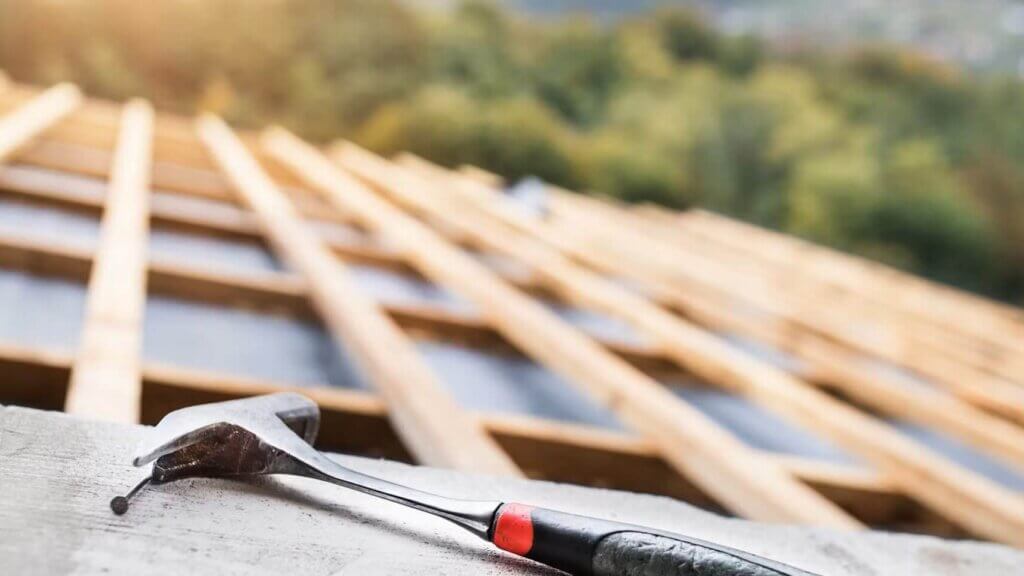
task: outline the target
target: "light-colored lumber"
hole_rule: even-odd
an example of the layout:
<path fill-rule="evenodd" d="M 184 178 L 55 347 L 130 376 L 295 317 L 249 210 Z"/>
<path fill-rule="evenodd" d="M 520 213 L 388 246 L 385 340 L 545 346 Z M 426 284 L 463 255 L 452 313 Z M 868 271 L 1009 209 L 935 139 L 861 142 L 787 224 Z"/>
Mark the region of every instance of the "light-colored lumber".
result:
<path fill-rule="evenodd" d="M 1019 311 L 927 284 L 862 261 L 849 262 L 814 248 L 710 215 L 695 214 L 699 225 L 689 226 L 686 215 L 656 214 L 615 206 L 614 222 L 652 233 L 666 249 L 685 247 L 699 252 L 675 263 L 716 282 L 676 285 L 678 278 L 654 287 L 633 280 L 660 304 L 681 312 L 698 324 L 783 343 L 814 366 L 798 374 L 880 411 L 923 422 L 994 450 L 1008 460 L 1019 455 L 1018 432 L 1002 435 L 990 417 L 943 396 L 886 390 L 895 381 L 888 377 L 871 378 L 855 365 L 868 356 L 895 357 L 910 366 L 939 354 L 932 368 L 966 384 L 955 394 L 1006 416 L 1023 415 L 1020 401 L 977 384 L 976 371 L 1011 380 L 1024 366 L 1011 352 L 1021 340 Z M 662 461 L 663 447 L 645 436 L 630 436 L 530 418 L 469 414 L 531 476 L 569 481 L 699 497 L 686 491 L 687 479 Z M 308 283 L 294 275 L 270 274 L 247 277 L 160 261 L 148 264 L 149 289 L 164 294 L 305 317 L 315 313 L 308 301 Z M 112 172 L 120 106 L 89 100 L 18 145 L 9 161 L 105 178 Z M 906 510 L 913 510 L 920 528 L 934 516 L 905 500 L 903 484 L 893 481 L 888 473 L 758 454 L 866 521 L 908 529 Z M 226 179 L 216 171 L 188 121 L 161 117 L 152 138 L 153 171 L 172 192 L 237 203 Z M 59 410 L 68 392 L 73 357 L 33 350 L 22 352 L 0 345 L 0 365 L 10 381 L 0 388 L 1 397 Z M 463 316 L 429 307 L 385 305 L 380 309 L 412 337 L 507 347 L 506 337 L 486 318 Z M 192 387 L 196 375 L 147 365 L 141 369 L 150 395 L 148 423 L 160 409 L 173 403 L 254 390 L 273 391 L 287 385 L 270 382 L 242 386 L 221 374 L 202 374 L 204 386 Z M 91 251 L 0 234 L 0 265 L 85 281 L 95 257 Z M 410 460 L 386 420 L 386 405 L 374 396 L 315 388 L 319 403 L 340 405 L 340 421 L 353 423 L 361 446 L 391 443 L 378 455 Z M 822 323 L 793 331 L 795 324 L 772 314 L 749 316 L 761 302 L 745 303 L 719 288 L 749 274 L 751 289 L 779 290 L 779 278 L 801 278 L 800 286 L 781 309 L 806 296 L 804 307 L 792 306 L 789 313 L 800 316 L 822 304 L 833 304 Z M 152 223 L 238 238 L 263 239 L 262 224 L 242 209 L 237 218 L 171 203 L 150 208 Z M 271 162 L 264 166 L 301 215 L 358 225 L 351 212 L 314 200 L 291 171 Z M 406 274 L 416 270 L 403 250 L 372 244 L 330 242 L 329 249 L 343 260 L 385 266 Z M 29 189 L 27 197 L 92 214 L 103 214 L 103 195 Z M 398 199 L 402 206 L 441 226 L 453 248 L 475 251 L 488 248 L 473 232 Z M 892 322 L 892 329 L 856 348 L 823 337 L 853 320 L 867 325 Z M 594 337 L 595 342 L 638 367 L 649 362 L 666 363 L 662 346 L 623 347 Z M 507 283 L 527 292 L 550 297 L 556 285 L 543 275 L 495 268 Z M 6 118 L 28 107 L 42 91 L 16 86 L 0 102 Z M 569 246 L 584 244 L 598 254 L 620 257 L 630 252 L 611 242 L 571 234 Z M 495 185 L 492 176 L 466 168 L 460 172 L 478 184 Z M 644 259 L 642 272 L 660 278 L 662 267 Z M 937 319 L 921 303 L 943 303 Z M 258 140 L 243 136 L 259 161 Z M 558 249 L 590 265 L 562 245 Z M 799 258 L 808 254 L 811 265 L 799 264 Z M 971 319 L 961 330 L 956 318 Z M 492 226 L 496 234 L 506 234 L 505 227 Z M 460 206 L 452 204 L 455 215 L 463 218 Z M 333 433 L 327 436 L 342 439 L 354 436 Z M 921 325 L 940 328 L 921 333 Z M 7 186 L 0 168 L 0 188 Z"/>
<path fill-rule="evenodd" d="M 676 245 L 655 241 L 656 225 L 631 222 L 629 216 L 591 199 L 570 196 L 563 193 L 552 198 L 552 210 L 573 227 L 586 224 L 586 213 L 605 212 L 602 224 L 589 225 L 594 230 L 600 226 L 606 235 L 615 232 L 604 227 L 612 220 L 619 229 L 628 229 L 627 243 L 607 242 L 605 247 L 621 252 L 631 244 L 644 244 L 648 246 L 640 263 L 673 273 L 676 280 L 686 279 L 689 289 L 696 283 L 727 295 L 728 301 L 742 302 L 776 318 L 794 342 L 800 344 L 807 338 L 827 341 L 836 345 L 837 351 L 850 350 L 902 366 L 947 389 L 963 401 L 1024 424 L 1024 388 L 956 361 L 950 354 L 933 351 L 922 357 L 909 357 L 902 352 L 905 342 L 892 329 L 894 321 L 873 321 L 875 305 L 844 306 L 838 294 L 832 293 L 813 299 L 801 291 L 792 274 L 780 276 L 775 280 L 758 277 L 753 270 L 729 259 L 706 241 L 683 242 L 677 229 Z M 945 331 L 934 326 L 920 325 L 915 332 L 931 334 Z M 666 298 L 678 303 L 679 297 L 677 293 Z M 587 253 L 581 257 L 594 261 L 595 255 Z"/>
<path fill-rule="evenodd" d="M 112 152 L 106 149 L 65 142 L 47 133 L 35 141 L 33 145 L 21 151 L 17 158 L 18 163 L 34 169 L 64 173 L 89 179 L 107 180 L 112 162 Z M 152 187 L 164 196 L 179 196 L 219 203 L 229 207 L 240 208 L 223 177 L 209 169 L 188 167 L 154 158 L 153 166 Z M 287 190 L 302 216 L 322 221 L 349 224 L 350 218 L 322 202 L 311 202 L 311 196 L 292 190 Z M 235 222 L 227 221 L 220 215 L 206 213 L 192 214 L 199 222 L 208 221 L 216 228 L 218 220 L 224 221 L 226 228 L 245 224 L 248 214 L 241 210 L 243 216 Z M 159 198 L 153 198 L 154 217 L 161 216 Z M 67 198 L 67 194 L 46 190 L 39 194 Z"/>
<path fill-rule="evenodd" d="M 502 187 L 506 184 L 504 178 L 494 173 L 475 166 L 467 165 L 459 166 L 459 172 L 469 178 L 473 179 L 482 184 L 492 187 Z"/>
<path fill-rule="evenodd" d="M 703 223 L 705 229 L 719 229 L 724 234 L 758 239 L 763 245 L 760 249 L 769 249 L 771 253 L 790 259 L 794 253 L 802 253 L 831 264 L 830 270 L 841 272 L 841 278 L 855 281 L 850 287 L 863 292 L 874 292 L 873 296 L 881 300 L 884 290 L 896 287 L 896 301 L 890 300 L 890 304 L 924 313 L 919 318 L 923 320 L 950 320 L 948 327 L 980 336 L 986 335 L 978 330 L 979 325 L 969 326 L 956 323 L 956 317 L 970 317 L 988 328 L 1007 328 L 1019 332 L 1024 326 L 1024 310 L 990 300 L 861 258 L 820 247 L 798 238 L 787 236 L 700 210 L 686 213 L 684 219 Z M 945 309 L 938 310 L 931 308 L 929 298 L 934 302 L 943 304 Z"/>
<path fill-rule="evenodd" d="M 4 162 L 39 135 L 71 113 L 81 102 L 81 94 L 77 88 L 69 84 L 61 84 L 50 89 L 0 119 L 0 162 Z"/>
<path fill-rule="evenodd" d="M 689 500 L 695 494 L 674 486 L 680 484 L 679 476 L 661 461 L 657 448 L 643 439 L 616 432 L 522 416 L 478 414 L 481 423 L 515 459 L 528 464 L 532 477 L 675 496 Z M 145 386 L 143 397 L 143 421 L 151 424 L 170 411 L 194 404 L 291 390 L 308 396 L 317 402 L 329 421 L 340 421 L 340 429 L 326 425 L 320 433 L 321 445 L 334 449 L 399 457 L 390 446 L 400 450 L 400 442 L 387 422 L 387 407 L 372 393 L 328 387 L 297 387 L 279 383 L 148 363 L 142 369 Z M 889 482 L 870 470 L 766 453 L 765 455 L 823 493 L 840 498 L 844 506 L 868 522 L 888 525 L 902 518 L 910 504 Z M 73 356 L 46 350 L 0 344 L 0 368 L 10 379 L 0 387 L 0 403 L 56 409 L 62 406 Z"/>
<path fill-rule="evenodd" d="M 885 267 L 777 234 L 700 211 L 694 211 L 678 217 L 666 216 L 657 224 L 670 234 L 693 233 L 710 249 L 727 247 L 737 254 L 741 254 L 754 264 L 762 264 L 764 272 L 779 275 L 797 276 L 803 279 L 799 284 L 805 297 L 826 299 L 840 291 L 852 296 L 838 301 L 843 305 L 862 304 L 853 314 L 884 320 L 886 329 L 899 332 L 899 341 L 883 348 L 883 352 L 896 355 L 899 361 L 913 365 L 915 350 L 923 347 L 928 359 L 943 353 L 976 368 L 1019 381 L 1024 374 L 1013 370 L 1010 361 L 1024 352 L 1024 324 L 1021 310 L 994 306 L 987 301 L 942 287 Z"/>
<path fill-rule="evenodd" d="M 303 223 L 294 208 L 264 172 L 242 143 L 220 119 L 205 115 L 197 125 L 200 138 L 239 194 L 258 216 L 273 247 L 295 269 L 305 277 L 315 306 L 334 337 L 347 345 L 389 406 L 389 414 L 396 429 L 417 458 L 424 463 L 487 473 L 519 475 L 517 467 L 477 423 L 462 410 L 445 390 L 402 332 L 352 280 L 341 263 Z"/>
<path fill-rule="evenodd" d="M 705 265 L 693 251 L 674 251 L 634 229 L 623 227 L 615 212 L 605 213 L 591 209 L 590 202 L 579 200 L 564 206 L 552 202 L 552 218 L 544 224 L 509 218 L 523 230 L 542 227 L 546 233 L 540 238 L 558 237 L 557 246 L 576 259 L 606 273 L 625 277 L 660 295 L 663 301 L 672 302 L 712 329 L 739 333 L 781 348 L 807 363 L 816 380 L 824 381 L 849 396 L 894 418 L 906 419 L 958 436 L 980 449 L 1024 470 L 1024 430 L 948 394 L 921 384 L 911 384 L 881 369 L 872 370 L 872 359 L 812 334 L 783 331 L 773 340 L 747 322 L 733 322 L 728 318 L 738 308 L 727 303 L 740 300 L 748 287 L 740 278 L 726 277 L 716 284 L 720 291 L 718 299 L 704 297 L 705 282 L 717 279 L 717 270 Z M 500 202 L 496 192 L 490 201 Z"/>
<path fill-rule="evenodd" d="M 151 198 L 150 212 L 153 227 L 168 227 L 183 231 L 248 240 L 263 240 L 263 234 L 249 211 L 240 209 L 234 212 L 223 213 L 190 206 L 184 206 L 171 202 L 164 202 L 165 198 L 157 196 Z M 73 192 L 49 182 L 35 182 L 25 173 L 13 174 L 10 169 L 0 168 L 0 194 L 53 205 L 65 209 L 79 210 L 95 214 L 102 214 L 103 202 L 102 197 Z M 371 265 L 406 273 L 415 273 L 400 254 L 384 245 L 371 242 L 362 243 L 327 237 L 326 240 L 330 248 L 347 262 Z M 539 293 L 543 291 L 536 277 L 522 271 L 498 270 L 504 278 L 521 289 L 530 293 Z"/>
<path fill-rule="evenodd" d="M 425 213 L 474 237 L 482 246 L 520 261 L 546 277 L 566 299 L 625 320 L 654 341 L 685 368 L 709 382 L 741 394 L 822 434 L 874 464 L 905 492 L 977 535 L 1024 546 L 1024 498 L 997 484 L 942 457 L 885 424 L 817 390 L 777 368 L 733 348 L 703 330 L 671 314 L 630 291 L 590 273 L 554 249 L 504 222 L 507 212 L 500 205 L 469 201 L 465 197 L 486 194 L 477 183 L 430 168 L 420 168 L 424 183 L 417 187 L 406 182 L 402 198 Z M 335 157 L 347 166 L 356 166 L 354 148 L 340 146 Z"/>
<path fill-rule="evenodd" d="M 799 521 L 850 528 L 859 525 L 849 515 L 754 452 L 694 408 L 685 404 L 662 386 L 612 354 L 536 302 L 502 281 L 492 272 L 328 161 L 322 154 L 281 129 L 266 132 L 263 141 L 264 150 L 334 202 L 363 219 L 365 225 L 399 247 L 426 276 L 472 302 L 506 338 L 531 357 L 572 381 L 596 400 L 612 409 L 623 421 L 653 441 L 670 464 L 728 508 L 748 517 L 776 521 Z M 359 170 L 364 176 L 385 179 L 388 187 L 416 194 L 414 182 L 390 180 L 388 167 L 365 157 Z"/>
<path fill-rule="evenodd" d="M 525 416 L 481 413 L 477 415 L 483 427 L 493 435 L 528 473 L 530 477 L 674 496 L 688 502 L 709 506 L 714 505 L 663 462 L 657 447 L 643 438 L 612 431 Z M 145 367 L 147 421 L 153 422 L 172 410 L 195 404 L 284 391 L 301 393 L 315 400 L 328 417 L 320 435 L 321 444 L 333 449 L 372 454 L 394 459 L 406 458 L 392 429 L 386 425 L 387 407 L 376 397 L 368 393 L 334 388 L 293 387 L 283 383 L 150 364 Z M 761 452 L 762 457 L 771 460 L 820 492 L 834 498 L 864 521 L 883 525 L 914 520 L 915 506 L 882 476 L 864 468 Z M 341 428 L 330 426 L 340 418 Z M 0 347 L 0 363 L 6 359 Z"/>
<path fill-rule="evenodd" d="M 894 351 L 912 355 L 917 347 L 927 347 L 928 351 L 944 352 L 983 369 L 999 368 L 1007 358 L 1024 352 L 1022 324 L 1013 317 L 1020 317 L 1020 310 L 1013 313 L 966 305 L 961 294 L 953 297 L 949 289 L 929 284 L 878 264 L 870 263 L 747 225 L 731 222 L 700 210 L 665 222 L 664 227 L 677 234 L 683 231 L 697 234 L 711 249 L 726 246 L 752 263 L 767 264 L 763 269 L 767 273 L 797 275 L 806 280 L 800 283 L 808 297 L 817 297 L 812 289 L 818 288 L 821 295 L 843 291 L 848 297 L 840 302 L 845 305 L 867 303 L 857 313 L 885 320 L 888 328 L 899 331 L 903 341 L 900 346 L 893 346 Z M 988 304 L 973 297 L 971 304 Z"/>
<path fill-rule="evenodd" d="M 184 262 L 150 259 L 147 286 L 149 293 L 232 307 L 251 308 L 303 318 L 313 317 L 314 313 L 309 305 L 307 288 L 304 280 L 291 274 L 275 272 L 241 273 L 197 267 Z M 419 305 L 391 303 L 381 303 L 382 309 L 407 332 L 421 338 L 464 343 L 483 348 L 507 348 L 501 335 L 481 318 L 427 304 Z M 50 241 L 17 237 L 0 232 L 0 266 L 82 282 L 87 282 L 94 255 L 88 248 L 69 246 Z M 652 372 L 669 373 L 676 370 L 659 351 L 643 344 L 633 344 L 596 337 L 604 345 L 636 366 Z M 348 258 L 342 253 L 343 262 L 349 262 Z"/>
<path fill-rule="evenodd" d="M 137 423 L 139 414 L 141 334 L 146 295 L 146 270 L 149 220 L 148 205 L 154 113 L 149 104 L 141 100 L 125 105 L 99 241 L 89 283 L 85 319 L 80 347 L 72 372 L 66 407 L 67 412 L 88 417 L 127 423 Z"/>

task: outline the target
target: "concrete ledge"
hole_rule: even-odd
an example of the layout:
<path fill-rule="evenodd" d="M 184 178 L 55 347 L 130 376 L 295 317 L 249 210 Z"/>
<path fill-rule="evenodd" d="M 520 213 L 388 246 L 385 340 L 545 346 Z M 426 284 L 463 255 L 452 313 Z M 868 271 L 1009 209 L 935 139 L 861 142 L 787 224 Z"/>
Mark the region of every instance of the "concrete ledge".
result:
<path fill-rule="evenodd" d="M 123 518 L 112 515 L 107 502 L 145 476 L 128 462 L 143 427 L 87 422 L 57 413 L 0 407 L 0 574 L 55 574 L 108 572 L 114 574 L 291 574 L 302 576 L 317 574 L 373 576 L 386 574 L 507 575 L 555 573 L 497 551 L 445 522 L 385 502 L 306 479 L 274 478 L 252 484 L 199 479 L 147 489 Z M 998 576 L 1024 573 L 1024 552 L 993 545 L 874 533 L 855 534 L 796 527 L 762 525 L 718 517 L 666 498 L 511 479 L 486 477 L 350 457 L 338 457 L 353 468 L 435 492 L 467 498 L 513 500 L 676 531 L 755 552 L 827 576 Z"/>

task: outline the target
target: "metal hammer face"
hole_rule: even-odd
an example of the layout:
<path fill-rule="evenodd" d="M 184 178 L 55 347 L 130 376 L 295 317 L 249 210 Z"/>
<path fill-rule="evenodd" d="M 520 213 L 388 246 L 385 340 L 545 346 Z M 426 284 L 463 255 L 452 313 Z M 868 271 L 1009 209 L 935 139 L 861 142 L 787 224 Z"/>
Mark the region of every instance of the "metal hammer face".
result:
<path fill-rule="evenodd" d="M 247 476 L 279 472 L 304 454 L 316 453 L 311 447 L 319 428 L 319 409 L 312 401 L 298 394 L 281 393 L 270 395 L 184 408 L 168 414 L 149 433 L 137 449 L 133 464 L 139 467 L 155 460 L 152 479 L 156 484 L 196 476 L 211 477 Z"/>

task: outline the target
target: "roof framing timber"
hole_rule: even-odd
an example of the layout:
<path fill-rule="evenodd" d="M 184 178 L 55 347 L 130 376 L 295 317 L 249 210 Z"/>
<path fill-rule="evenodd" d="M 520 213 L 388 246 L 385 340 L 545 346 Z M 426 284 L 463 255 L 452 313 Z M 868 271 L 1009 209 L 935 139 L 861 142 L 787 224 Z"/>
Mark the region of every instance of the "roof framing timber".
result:
<path fill-rule="evenodd" d="M 632 245 L 642 245 L 650 263 L 660 262 L 662 274 L 671 274 L 670 280 L 685 282 L 689 290 L 696 285 L 723 294 L 728 301 L 741 302 L 775 318 L 783 330 L 780 344 L 791 348 L 811 342 L 815 349 L 806 352 L 820 354 L 827 348 L 832 356 L 854 353 L 856 357 L 876 358 L 902 366 L 945 388 L 965 402 L 1018 422 L 1024 422 L 1024 387 L 981 372 L 946 352 L 934 350 L 923 360 L 917 355 L 913 361 L 887 349 L 900 349 L 902 345 L 893 341 L 889 347 L 869 343 L 857 335 L 900 325 L 896 319 L 868 322 L 875 314 L 872 308 L 859 307 L 844 314 L 845 320 L 837 320 L 834 311 L 842 308 L 843 299 L 830 292 L 813 296 L 799 293 L 800 289 L 792 286 L 792 275 L 782 276 L 776 280 L 760 278 L 739 263 L 729 263 L 730 255 L 716 250 L 714 242 L 687 240 L 682 238 L 690 226 L 680 225 L 672 231 L 677 243 L 665 245 L 654 238 L 656 226 L 645 222 L 631 222 L 629 215 L 604 203 L 563 193 L 555 196 L 552 209 L 564 220 L 595 229 L 594 213 L 603 213 L 603 222 L 613 219 L 635 232 L 645 231 L 644 236 L 630 235 Z M 686 295 L 670 288 L 666 300 L 681 308 L 693 308 Z M 918 326 L 914 334 L 931 334 L 950 331 L 932 326 Z M 605 249 L 624 250 L 626 246 L 614 247 L 605 241 Z M 884 375 L 872 374 L 874 380 L 892 380 Z M 847 326 L 861 326 L 860 331 L 851 331 Z M 670 261 L 666 255 L 670 253 L 678 256 Z M 831 320 L 821 319 L 828 314 L 833 315 Z M 756 245 L 764 242 L 749 242 L 744 244 Z M 809 282 L 797 282 L 798 287 Z M 836 364 L 844 364 L 841 357 Z M 738 270 L 747 270 L 739 276 Z"/>
<path fill-rule="evenodd" d="M 97 250 L 0 234 L 0 266 L 87 282 L 92 277 L 81 351 L 73 355 L 0 344 L 0 368 L 10 379 L 0 390 L 0 400 L 75 411 L 89 373 L 111 373 L 120 391 L 85 409 L 87 413 L 150 422 L 185 404 L 288 389 L 294 386 L 139 362 L 137 349 L 139 306 L 111 315 L 92 312 L 119 288 L 127 297 L 150 293 L 324 321 L 349 344 L 360 314 L 370 314 L 408 348 L 410 338 L 428 338 L 530 356 L 582 387 L 641 431 L 640 437 L 527 417 L 477 414 L 453 406 L 452 418 L 417 411 L 416 403 L 438 391 L 417 378 L 405 388 L 376 376 L 381 396 L 328 388 L 301 388 L 324 408 L 325 446 L 442 465 L 668 494 L 714 509 L 723 505 L 747 517 L 854 526 L 857 522 L 952 536 L 978 535 L 1022 546 L 1024 498 L 957 466 L 808 385 L 812 383 L 856 404 L 957 436 L 1008 464 L 1022 464 L 1022 429 L 977 408 L 1024 424 L 1024 316 L 1021 312 L 698 210 L 684 215 L 554 194 L 554 218 L 543 226 L 506 216 L 496 199 L 501 177 L 467 166 L 454 173 L 390 163 L 351 148 L 341 160 L 368 188 L 298 141 L 286 154 L 281 132 L 233 134 L 224 124 L 207 119 L 199 132 L 191 118 L 151 115 L 146 145 L 127 145 L 127 107 L 82 97 L 72 85 L 43 90 L 5 83 L 0 73 L 0 161 L 110 182 L 109 192 L 24 177 L 30 172 L 0 167 L 0 193 L 104 217 Z M 869 458 L 875 470 L 762 453 L 740 442 L 669 393 L 652 375 L 693 376 L 743 394 Z M 117 197 L 117 190 L 143 190 L 142 173 L 154 189 L 147 210 L 152 226 L 268 243 L 289 260 L 307 258 L 299 274 L 234 273 L 156 259 L 111 257 L 110 245 L 133 245 L 144 254 L 146 209 Z M 330 276 L 353 262 L 423 276 L 473 301 L 484 314 L 463 314 L 432 306 L 383 304 L 340 309 L 328 301 L 344 293 Z M 559 300 L 629 320 L 649 341 L 635 346 L 588 336 L 538 307 L 530 296 Z M 798 356 L 806 366 L 788 375 L 738 352 L 720 353 L 695 326 L 691 335 L 668 310 L 712 331 L 736 332 Z M 926 375 L 951 392 L 903 388 L 890 376 L 870 375 L 861 364 L 878 358 Z M 491 464 L 453 462 L 465 439 L 415 441 L 446 427 L 430 420 L 457 422 L 451 429 L 468 430 Z M 101 334 L 105 325 L 129 343 L 110 355 L 90 353 L 90 334 Z M 238 197 L 240 179 L 274 197 L 269 209 L 250 211 Z M 340 240 L 313 232 L 312 220 L 352 226 L 367 239 Z M 850 325 L 869 320 L 885 327 L 885 338 L 852 343 Z M 503 255 L 518 267 L 483 266 L 468 252 Z M 624 277 L 645 290 L 642 296 L 622 290 L 601 276 Z M 208 151 L 213 124 L 221 128 L 213 156 Z M 825 315 L 808 313 L 823 303 L 834 304 Z M 758 287 L 762 295 L 746 296 L 740 286 Z M 220 204 L 209 211 L 189 197 Z M 800 279 L 789 294 L 779 282 Z"/>
<path fill-rule="evenodd" d="M 400 247 L 423 274 L 473 303 L 507 339 L 532 358 L 565 377 L 658 445 L 664 456 L 688 478 L 732 510 L 756 519 L 776 521 L 801 521 L 849 528 L 860 525 L 844 512 L 766 460 L 757 457 L 736 438 L 652 380 L 502 280 L 432 231 L 332 164 L 316 150 L 279 129 L 264 133 L 264 149 L 336 204 L 362 219 L 362 223 Z M 389 178 L 390 168 L 359 152 L 344 166 L 363 178 L 376 181 L 390 195 L 415 194 L 413 182 Z"/>
<path fill-rule="evenodd" d="M 594 203 L 585 200 L 569 202 L 551 205 L 553 216 L 547 227 L 548 233 L 559 233 L 559 246 L 576 259 L 606 272 L 629 278 L 651 291 L 659 293 L 663 301 L 673 303 L 697 322 L 712 329 L 737 333 L 756 339 L 763 339 L 807 363 L 814 382 L 839 391 L 881 413 L 939 429 L 965 440 L 981 450 L 1002 458 L 1024 471 L 1024 430 L 950 395 L 922 384 L 909 384 L 894 374 L 871 368 L 870 358 L 812 333 L 770 329 L 752 325 L 763 321 L 763 315 L 754 321 L 737 322 L 729 315 L 742 308 L 731 303 L 742 299 L 744 290 L 721 290 L 738 284 L 735 279 L 715 284 L 713 297 L 707 297 L 708 280 L 715 278 L 715 270 L 693 259 L 694 250 L 670 252 L 639 234 L 625 232 L 614 214 L 594 210 Z"/>
<path fill-rule="evenodd" d="M 0 162 L 4 161 L 26 146 L 42 133 L 72 112 L 81 103 L 81 95 L 78 89 L 72 85 L 62 84 L 48 90 L 0 119 Z"/>
<path fill-rule="evenodd" d="M 982 537 L 1024 546 L 1024 498 L 984 477 L 964 469 L 876 419 L 817 390 L 806 383 L 766 363 L 732 349 L 708 333 L 627 290 L 591 274 L 573 262 L 557 248 L 538 239 L 540 235 L 550 236 L 537 220 L 523 234 L 504 205 L 479 201 L 489 191 L 472 180 L 407 159 L 406 164 L 415 164 L 424 179 L 433 179 L 433 185 L 419 185 L 420 194 L 408 203 L 436 218 L 447 217 L 453 225 L 494 251 L 520 261 L 548 279 L 554 289 L 577 304 L 615 315 L 635 326 L 691 372 L 822 433 L 885 471 L 896 484 L 931 508 Z M 343 147 L 335 157 L 343 161 Z"/>
<path fill-rule="evenodd" d="M 526 417 L 479 414 L 480 422 L 532 478 L 569 482 L 668 495 L 699 505 L 715 507 L 715 503 L 699 492 L 664 463 L 654 446 L 640 438 L 593 428 Z M 152 364 L 143 366 L 142 422 L 153 423 L 172 410 L 192 404 L 288 390 L 296 391 L 315 399 L 324 413 L 325 425 L 319 440 L 324 448 L 405 460 L 410 458 L 388 422 L 386 406 L 377 397 L 363 392 L 326 388 L 311 388 Z M 870 524 L 954 534 L 952 527 L 926 515 L 882 477 L 862 468 L 764 453 L 769 458 Z M 0 344 L 0 369 L 17 379 L 4 389 L 4 397 L 23 405 L 54 409 L 62 406 L 73 359 L 70 355 Z"/>
<path fill-rule="evenodd" d="M 695 211 L 679 217 L 651 207 L 630 208 L 614 207 L 616 213 L 664 240 L 680 246 L 697 242 L 754 274 L 781 279 L 783 275 L 801 280 L 792 285 L 794 293 L 814 304 L 830 297 L 836 308 L 853 308 L 852 315 L 876 320 L 889 340 L 880 340 L 886 346 L 876 350 L 879 354 L 912 366 L 915 357 L 940 353 L 949 355 L 972 368 L 1018 379 L 1024 374 L 1011 371 L 1011 359 L 1024 352 L 1024 324 L 1019 313 L 906 275 L 890 268 L 821 249 L 800 241 L 719 217 L 707 212 Z M 559 202 L 577 204 L 585 200 L 562 194 L 557 197 Z M 614 208 L 610 202 L 587 203 L 606 209 Z"/>
<path fill-rule="evenodd" d="M 223 270 L 216 271 L 184 263 L 152 259 L 148 266 L 148 286 L 150 293 L 235 307 L 250 308 L 304 318 L 315 318 L 305 281 L 301 278 L 290 274 L 274 272 L 256 273 L 235 273 Z M 381 307 L 407 332 L 435 339 L 463 343 L 476 347 L 508 348 L 501 335 L 479 318 L 437 307 L 382 303 Z M 86 282 L 94 255 L 89 249 L 63 245 L 52 242 L 20 238 L 0 233 L 0 266 L 19 269 L 34 273 Z M 611 340 L 602 341 L 604 345 L 641 369 L 656 373 L 678 372 L 657 349 Z"/>
<path fill-rule="evenodd" d="M 391 419 L 405 443 L 421 462 L 463 470 L 496 474 L 519 475 L 518 467 L 479 426 L 476 421 L 468 417 L 442 387 L 404 334 L 352 280 L 338 258 L 305 226 L 294 208 L 227 125 L 217 117 L 205 116 L 197 124 L 200 138 L 236 189 L 258 216 L 272 245 L 307 281 L 313 302 L 331 333 L 338 341 L 347 343 L 388 405 Z"/>
<path fill-rule="evenodd" d="M 141 389 L 140 365 L 142 317 L 146 298 L 146 268 L 148 237 L 148 204 L 152 137 L 154 113 L 148 102 L 136 101 L 125 106 L 102 226 L 100 243 L 94 259 L 89 288 L 82 342 L 72 371 L 66 409 L 69 413 L 115 421 L 133 423 L 138 421 Z"/>

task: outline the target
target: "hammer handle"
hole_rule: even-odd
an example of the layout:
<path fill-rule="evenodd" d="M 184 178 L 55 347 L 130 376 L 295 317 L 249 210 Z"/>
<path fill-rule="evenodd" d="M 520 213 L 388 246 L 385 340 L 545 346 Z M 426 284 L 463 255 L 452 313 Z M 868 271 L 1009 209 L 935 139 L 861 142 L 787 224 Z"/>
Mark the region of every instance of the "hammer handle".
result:
<path fill-rule="evenodd" d="M 488 537 L 495 545 L 502 549 L 578 576 L 812 576 L 816 575 L 759 556 L 701 540 L 627 524 L 608 521 L 514 503 L 505 503 L 496 512 Z"/>

